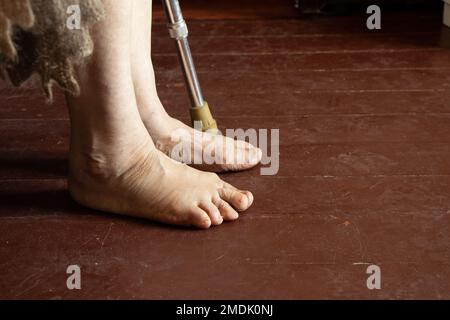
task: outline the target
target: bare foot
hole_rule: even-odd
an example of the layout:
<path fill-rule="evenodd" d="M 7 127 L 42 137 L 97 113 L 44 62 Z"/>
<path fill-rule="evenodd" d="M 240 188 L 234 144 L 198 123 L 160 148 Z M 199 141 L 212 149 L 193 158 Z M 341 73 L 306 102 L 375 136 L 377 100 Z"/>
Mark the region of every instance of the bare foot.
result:
<path fill-rule="evenodd" d="M 205 150 L 215 149 L 219 151 L 214 156 L 214 164 L 207 160 L 195 166 L 201 170 L 217 172 L 224 171 L 236 171 L 248 169 L 255 166 L 261 161 L 262 153 L 260 149 L 248 143 L 206 133 L 201 136 L 192 128 L 169 116 L 165 110 L 159 99 L 156 88 L 154 71 L 151 56 L 151 25 L 147 22 L 152 20 L 150 5 L 146 2 L 138 2 L 134 9 L 132 25 L 131 52 L 131 61 L 132 77 L 140 116 L 158 149 L 177 160 L 173 155 L 178 153 L 173 150 L 179 146 L 180 140 L 192 142 L 191 146 L 190 159 L 184 159 L 185 163 L 194 164 L 194 155 L 204 157 Z M 178 138 L 180 131 L 185 133 L 182 139 Z M 186 102 L 186 114 L 188 114 L 188 102 Z"/>
<path fill-rule="evenodd" d="M 172 160 L 157 150 L 148 132 L 141 119 L 136 102 L 130 63 L 130 32 L 133 19 L 132 8 L 139 3 L 145 4 L 149 1 L 126 1 L 104 0 L 106 11 L 106 19 L 95 26 L 92 31 L 95 48 L 93 55 L 88 62 L 77 67 L 77 76 L 82 94 L 78 97 L 68 97 L 71 125 L 71 137 L 69 175 L 69 189 L 72 196 L 77 202 L 88 207 L 113 213 L 136 216 L 165 223 L 206 228 L 239 218 L 238 211 L 244 211 L 253 203 L 253 195 L 247 191 L 241 191 L 224 182 L 215 174 L 202 172 Z"/>
<path fill-rule="evenodd" d="M 172 159 L 186 163 L 204 171 L 220 172 L 229 171 L 239 171 L 249 169 L 255 166 L 261 161 L 262 153 L 260 149 L 244 141 L 236 140 L 223 136 L 200 131 L 188 126 L 180 121 L 171 117 L 163 110 L 162 107 L 152 107 L 161 111 L 159 112 L 154 112 L 150 115 L 144 113 L 141 117 L 157 148 Z"/>
<path fill-rule="evenodd" d="M 203 172 L 174 161 L 155 149 L 149 137 L 142 136 L 138 145 L 128 142 L 123 146 L 105 146 L 106 151 L 97 150 L 86 153 L 77 150 L 78 146 L 73 144 L 69 178 L 69 189 L 72 196 L 77 202 L 88 207 L 108 212 L 141 217 L 168 224 L 190 226 L 201 228 L 208 228 L 212 225 L 220 225 L 224 221 L 236 220 L 239 216 L 238 212 L 248 209 L 253 201 L 253 195 L 247 191 L 240 191 L 220 179 L 216 174 Z"/>

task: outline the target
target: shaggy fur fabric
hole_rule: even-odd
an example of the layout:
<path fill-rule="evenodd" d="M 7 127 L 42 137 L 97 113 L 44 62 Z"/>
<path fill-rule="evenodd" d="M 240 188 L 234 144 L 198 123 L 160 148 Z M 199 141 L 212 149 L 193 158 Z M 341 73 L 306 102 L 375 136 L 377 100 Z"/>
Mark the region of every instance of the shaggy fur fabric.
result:
<path fill-rule="evenodd" d="M 35 73 L 39 74 L 43 88 L 49 100 L 52 100 L 52 84 L 56 83 L 69 92 L 75 95 L 79 94 L 79 87 L 73 73 L 74 64 L 80 63 L 93 52 L 93 45 L 88 29 L 96 22 L 103 18 L 104 14 L 101 0 L 0 0 L 0 69 L 2 77 L 15 85 L 20 85 Z M 72 30 L 67 27 L 68 9 L 72 5 L 79 5 L 81 13 L 81 28 Z"/>

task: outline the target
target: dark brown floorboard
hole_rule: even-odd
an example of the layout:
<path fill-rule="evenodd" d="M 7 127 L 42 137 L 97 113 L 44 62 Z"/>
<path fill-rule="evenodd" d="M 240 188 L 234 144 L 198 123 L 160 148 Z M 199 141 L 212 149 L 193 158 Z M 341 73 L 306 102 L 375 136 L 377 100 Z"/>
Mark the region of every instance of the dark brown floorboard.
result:
<path fill-rule="evenodd" d="M 237 222 L 204 232 L 167 227 L 136 219 L 114 216 L 80 207 L 69 198 L 66 181 L 69 123 L 62 92 L 57 91 L 54 104 L 48 105 L 38 89 L 31 85 L 15 88 L 0 85 L 0 298 L 179 298 L 330 299 L 353 298 L 450 298 L 450 51 L 437 47 L 440 31 L 440 12 L 387 13 L 383 30 L 372 34 L 364 29 L 364 16 L 340 17 L 305 17 L 300 20 L 288 1 L 268 1 L 257 10 L 252 0 L 238 9 L 233 1 L 213 2 L 195 1 L 184 11 L 190 22 L 191 43 L 204 91 L 222 128 L 281 128 L 280 170 L 277 176 L 261 176 L 258 168 L 242 173 L 222 175 L 228 181 L 255 192 L 255 205 Z M 154 57 L 160 94 L 170 113 L 186 121 L 188 102 L 172 41 L 167 38 L 164 23 L 156 22 L 154 30 Z M 66 289 L 66 266 L 78 263 L 82 268 L 82 290 L 74 293 Z M 373 262 L 382 268 L 382 291 L 369 291 L 366 286 L 366 267 Z"/>

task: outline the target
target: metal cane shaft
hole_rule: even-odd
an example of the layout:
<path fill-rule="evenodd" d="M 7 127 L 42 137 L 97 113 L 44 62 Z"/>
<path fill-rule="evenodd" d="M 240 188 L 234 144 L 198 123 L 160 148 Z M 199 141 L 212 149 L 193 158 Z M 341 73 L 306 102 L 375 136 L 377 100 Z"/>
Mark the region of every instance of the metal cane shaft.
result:
<path fill-rule="evenodd" d="M 205 103 L 196 72 L 188 41 L 188 31 L 178 0 L 163 0 L 163 3 L 169 24 L 169 31 L 171 36 L 177 43 L 177 48 L 183 71 L 188 88 L 188 90 L 191 101 L 193 107 L 202 107 Z"/>

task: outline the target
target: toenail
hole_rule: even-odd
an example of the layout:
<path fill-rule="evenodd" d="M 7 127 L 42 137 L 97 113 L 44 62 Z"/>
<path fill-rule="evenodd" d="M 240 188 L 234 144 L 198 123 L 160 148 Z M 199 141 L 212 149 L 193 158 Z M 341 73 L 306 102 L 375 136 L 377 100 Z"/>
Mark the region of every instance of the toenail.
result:
<path fill-rule="evenodd" d="M 246 196 L 242 195 L 240 198 L 239 203 L 241 208 L 245 209 L 246 208 L 247 208 L 249 202 L 249 198 Z"/>
<path fill-rule="evenodd" d="M 254 148 L 253 148 L 251 152 L 251 155 L 250 160 L 253 164 L 254 163 L 258 162 L 260 157 L 259 158 L 259 153 L 258 149 Z"/>
<path fill-rule="evenodd" d="M 249 202 L 252 202 L 253 198 L 253 197 L 252 193 L 251 193 L 247 191 L 245 193 L 247 198 Z"/>
<path fill-rule="evenodd" d="M 211 226 L 211 222 L 209 220 L 205 220 L 202 222 L 202 226 L 206 228 L 209 228 Z"/>

